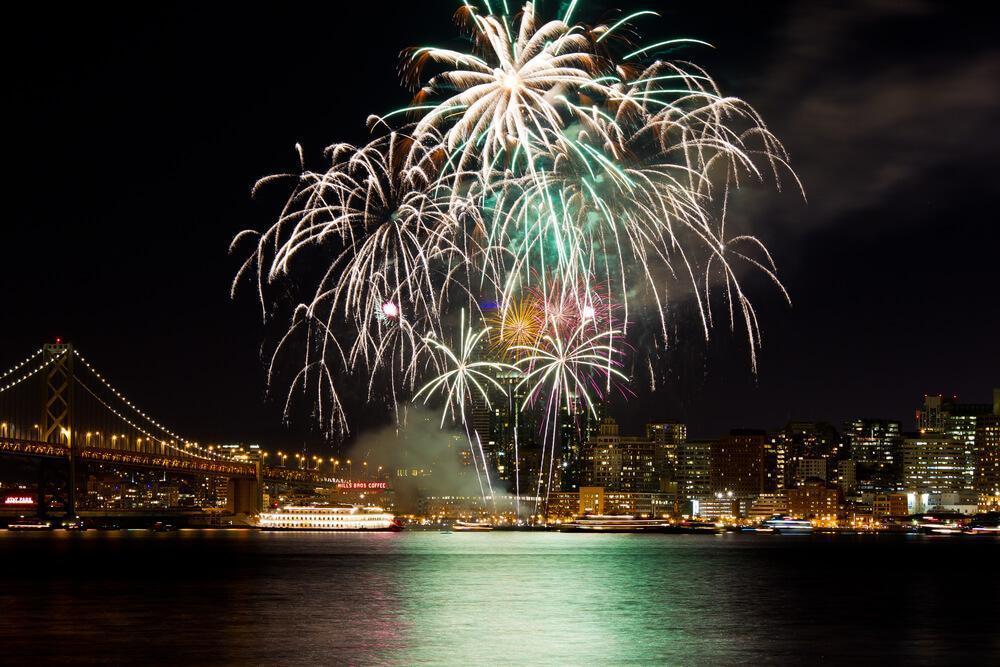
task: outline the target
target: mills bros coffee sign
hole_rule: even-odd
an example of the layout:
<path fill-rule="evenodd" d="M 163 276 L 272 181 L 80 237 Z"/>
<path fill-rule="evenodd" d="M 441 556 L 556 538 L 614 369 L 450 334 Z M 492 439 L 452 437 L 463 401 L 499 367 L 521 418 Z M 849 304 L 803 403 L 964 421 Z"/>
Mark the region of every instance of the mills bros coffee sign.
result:
<path fill-rule="evenodd" d="M 345 481 L 338 484 L 338 490 L 361 491 L 380 491 L 388 489 L 388 483 L 384 481 Z"/>

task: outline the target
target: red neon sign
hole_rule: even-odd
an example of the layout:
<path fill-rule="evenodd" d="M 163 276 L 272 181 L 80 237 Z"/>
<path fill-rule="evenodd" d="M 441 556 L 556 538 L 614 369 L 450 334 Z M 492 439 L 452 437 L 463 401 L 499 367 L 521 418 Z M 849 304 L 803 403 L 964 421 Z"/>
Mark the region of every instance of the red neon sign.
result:
<path fill-rule="evenodd" d="M 388 487 L 388 483 L 384 481 L 371 481 L 367 482 L 361 481 L 347 481 L 338 483 L 338 490 L 358 490 L 365 491 L 386 490 Z"/>
<path fill-rule="evenodd" d="M 9 495 L 4 500 L 4 505 L 15 505 L 19 506 L 28 505 L 34 505 L 35 501 L 34 497 L 27 495 Z"/>

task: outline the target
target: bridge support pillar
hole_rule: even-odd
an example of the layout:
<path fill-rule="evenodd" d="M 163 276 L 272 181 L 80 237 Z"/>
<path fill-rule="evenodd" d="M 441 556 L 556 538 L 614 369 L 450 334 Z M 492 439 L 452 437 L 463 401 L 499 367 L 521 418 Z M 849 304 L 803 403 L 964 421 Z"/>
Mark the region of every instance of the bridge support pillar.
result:
<path fill-rule="evenodd" d="M 233 478 L 228 481 L 228 510 L 234 514 L 258 514 L 262 508 L 262 494 L 260 481 L 256 479 Z"/>
<path fill-rule="evenodd" d="M 36 511 L 38 518 L 45 519 L 48 513 L 48 505 L 46 495 L 48 484 L 48 463 L 44 458 L 39 462 L 36 492 Z"/>

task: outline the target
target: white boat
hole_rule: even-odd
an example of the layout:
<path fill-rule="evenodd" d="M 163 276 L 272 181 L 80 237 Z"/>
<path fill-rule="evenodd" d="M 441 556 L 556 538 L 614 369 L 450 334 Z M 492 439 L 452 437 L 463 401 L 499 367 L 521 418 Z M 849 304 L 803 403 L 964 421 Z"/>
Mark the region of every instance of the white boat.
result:
<path fill-rule="evenodd" d="M 469 522 L 457 520 L 451 528 L 456 531 L 492 531 L 494 527 L 492 524 L 483 522 Z"/>
<path fill-rule="evenodd" d="M 28 518 L 20 517 L 20 518 L 10 521 L 8 525 L 8 530 L 13 531 L 23 531 L 52 530 L 53 527 L 50 521 L 42 519 Z"/>
<path fill-rule="evenodd" d="M 810 521 L 781 516 L 776 516 L 763 522 L 762 527 L 772 529 L 775 533 L 782 534 L 807 534 L 812 532 L 813 526 Z"/>
<path fill-rule="evenodd" d="M 559 526 L 559 530 L 566 532 L 606 532 L 621 533 L 644 532 L 663 532 L 669 524 L 662 519 L 648 518 L 639 518 L 629 515 L 585 515 L 572 521 Z"/>
<path fill-rule="evenodd" d="M 277 531 L 395 531 L 402 530 L 402 523 L 391 513 L 379 507 L 351 505 L 317 505 L 313 506 L 285 506 L 271 512 L 263 512 L 251 523 L 262 530 Z"/>

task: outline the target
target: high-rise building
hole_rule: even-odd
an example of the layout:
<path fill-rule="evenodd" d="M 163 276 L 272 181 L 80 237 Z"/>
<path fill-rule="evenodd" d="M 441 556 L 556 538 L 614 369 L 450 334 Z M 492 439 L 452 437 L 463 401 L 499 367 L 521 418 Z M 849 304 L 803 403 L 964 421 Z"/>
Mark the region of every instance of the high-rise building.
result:
<path fill-rule="evenodd" d="M 973 479 L 971 472 L 974 468 L 972 461 L 972 451 L 966 443 L 942 434 L 926 434 L 905 438 L 903 448 L 903 480 L 906 491 L 920 493 L 943 494 L 960 494 L 972 491 Z"/>
<path fill-rule="evenodd" d="M 678 490 L 678 461 L 679 453 L 687 438 L 687 430 L 686 425 L 676 422 L 661 422 L 646 424 L 646 439 L 653 444 L 655 473 L 657 477 L 660 491 L 677 494 Z"/>
<path fill-rule="evenodd" d="M 977 492 L 983 496 L 1000 497 L 1000 406 L 997 406 L 998 414 L 988 415 L 981 417 L 977 424 L 975 444 L 977 456 L 976 464 L 975 487 Z M 994 395 L 1000 395 L 999 391 Z"/>
<path fill-rule="evenodd" d="M 939 476 L 947 475 L 949 467 L 956 464 L 962 466 L 961 475 L 962 480 L 955 492 L 961 491 L 965 492 L 974 489 L 977 472 L 977 422 L 993 414 L 993 405 L 988 403 L 959 403 L 956 396 L 947 397 L 942 395 L 925 395 L 922 407 L 916 411 L 916 419 L 920 437 L 936 438 L 941 437 L 960 443 L 955 451 L 946 453 L 950 458 L 944 463 L 945 469 L 937 471 Z"/>
<path fill-rule="evenodd" d="M 842 459 L 836 463 L 836 480 L 843 493 L 848 494 L 853 494 L 857 487 L 857 463 L 852 459 Z"/>
<path fill-rule="evenodd" d="M 767 437 L 765 441 L 765 464 L 766 486 L 777 491 L 783 490 L 794 486 L 794 479 L 795 463 L 798 458 L 794 453 L 792 443 L 784 432 L 778 432 Z"/>
<path fill-rule="evenodd" d="M 764 431 L 741 429 L 731 431 L 729 435 L 714 442 L 711 449 L 710 484 L 712 493 L 732 493 L 735 498 L 752 498 L 769 491 L 766 485 L 764 446 L 766 435 Z"/>
<path fill-rule="evenodd" d="M 711 451 L 714 440 L 686 440 L 679 449 L 678 456 L 678 489 L 680 497 L 686 500 L 695 500 L 709 498 L 711 494 L 710 476 L 711 462 Z"/>
<path fill-rule="evenodd" d="M 622 436 L 616 421 L 610 417 L 605 417 L 598 428 L 597 433 L 591 437 L 584 448 L 583 461 L 585 468 L 585 477 L 588 486 L 600 486 L 610 491 L 629 492 L 651 492 L 658 491 L 659 485 L 655 472 L 653 443 L 644 437 Z"/>
<path fill-rule="evenodd" d="M 901 451 L 903 439 L 899 421 L 865 418 L 857 418 L 845 424 L 845 433 L 850 454 L 850 458 L 856 462 L 856 473 L 858 490 L 865 492 L 889 492 L 902 490 L 902 466 Z"/>
<path fill-rule="evenodd" d="M 769 437 L 766 443 L 767 456 L 765 477 L 767 485 L 772 489 L 790 488 L 802 482 L 803 477 L 798 473 L 802 459 L 824 459 L 830 462 L 827 468 L 832 468 L 832 463 L 844 457 L 844 445 L 843 438 L 831 424 L 822 422 L 810 422 L 794 421 L 788 423 L 781 431 Z"/>
<path fill-rule="evenodd" d="M 812 478 L 821 480 L 825 482 L 828 480 L 828 471 L 830 463 L 827 458 L 815 458 L 810 457 L 802 458 L 798 463 L 796 478 L 797 486 L 799 486 L 807 480 Z"/>

